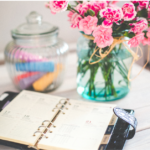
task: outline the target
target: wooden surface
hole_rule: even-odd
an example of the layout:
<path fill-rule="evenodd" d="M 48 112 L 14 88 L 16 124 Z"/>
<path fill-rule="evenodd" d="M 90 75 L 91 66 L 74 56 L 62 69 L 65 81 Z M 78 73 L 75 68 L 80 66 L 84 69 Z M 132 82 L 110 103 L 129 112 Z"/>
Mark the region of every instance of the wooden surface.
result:
<path fill-rule="evenodd" d="M 110 103 L 117 104 L 119 107 L 129 109 L 134 109 L 135 111 L 135 115 L 138 121 L 137 132 L 135 136 L 132 140 L 127 141 L 124 150 L 150 150 L 150 72 L 147 70 L 143 70 L 143 72 L 133 81 L 132 82 L 130 91 L 128 95 L 124 98 L 123 99 L 111 102 L 107 102 Z M 80 97 L 76 91 L 76 73 L 77 65 L 76 67 L 77 58 L 76 54 L 72 52 L 68 55 L 66 73 L 64 81 L 60 87 L 54 91 L 53 91 L 47 94 L 51 94 L 59 96 L 66 97 L 73 99 L 80 100 L 86 100 L 81 97 L 81 95 Z M 4 92 L 5 91 L 18 91 L 14 86 L 11 81 L 7 72 L 5 65 L 1 65 L 0 68 L 0 94 Z M 135 64 L 132 71 L 132 75 L 135 76 L 141 68 Z M 12 148 L 5 147 L 0 145 L 0 150 L 12 150 Z"/>

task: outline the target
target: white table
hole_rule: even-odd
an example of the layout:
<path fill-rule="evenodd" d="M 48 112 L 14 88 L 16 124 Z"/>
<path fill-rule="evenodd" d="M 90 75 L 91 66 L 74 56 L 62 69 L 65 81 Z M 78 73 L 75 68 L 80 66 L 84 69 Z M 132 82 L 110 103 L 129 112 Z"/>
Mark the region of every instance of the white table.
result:
<path fill-rule="evenodd" d="M 120 107 L 128 109 L 134 109 L 135 111 L 135 115 L 138 121 L 137 132 L 135 136 L 132 140 L 127 141 L 124 150 L 150 150 L 150 72 L 146 70 L 142 70 L 144 71 L 132 82 L 131 90 L 129 94 L 124 98 L 120 100 L 114 101 L 109 103 L 117 104 Z M 59 96 L 66 97 L 73 99 L 80 100 L 86 100 L 81 97 L 81 95 L 80 97 L 76 91 L 76 73 L 77 65 L 76 67 L 77 58 L 76 54 L 74 52 L 70 52 L 68 56 L 67 63 L 67 67 L 66 72 L 65 79 L 62 85 L 57 89 L 56 90 L 49 93 L 47 94 L 51 94 Z M 5 65 L 1 65 L 0 68 L 0 94 L 4 92 L 5 91 L 11 91 L 18 92 L 18 91 L 14 86 L 11 81 L 8 75 Z M 134 77 L 135 76 L 141 68 L 140 66 L 134 65 L 132 73 Z M 0 150 L 14 150 L 11 148 L 5 147 L 0 145 Z"/>

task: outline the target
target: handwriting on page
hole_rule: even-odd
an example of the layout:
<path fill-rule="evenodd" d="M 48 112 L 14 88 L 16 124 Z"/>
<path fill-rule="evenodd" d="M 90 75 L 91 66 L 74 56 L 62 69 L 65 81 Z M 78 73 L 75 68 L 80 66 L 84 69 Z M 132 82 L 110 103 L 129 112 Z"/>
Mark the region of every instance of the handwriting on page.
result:
<path fill-rule="evenodd" d="M 35 94 L 32 92 L 24 91 L 18 96 L 1 112 L 0 117 L 0 135 L 1 137 L 5 137 L 7 139 L 13 139 L 19 141 L 24 141 L 27 143 L 35 143 L 37 137 L 33 137 L 33 133 L 36 131 L 43 121 L 44 120 L 48 120 L 52 118 L 53 118 L 54 113 L 51 111 L 55 106 L 58 103 L 59 99 L 55 98 L 50 99 L 50 96 L 49 96 L 42 94 Z"/>

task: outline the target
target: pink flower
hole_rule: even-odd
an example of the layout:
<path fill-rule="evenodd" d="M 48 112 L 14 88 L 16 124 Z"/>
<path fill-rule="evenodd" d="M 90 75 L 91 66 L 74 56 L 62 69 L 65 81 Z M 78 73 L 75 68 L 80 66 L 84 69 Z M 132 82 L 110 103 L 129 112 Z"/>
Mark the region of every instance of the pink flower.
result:
<path fill-rule="evenodd" d="M 146 10 L 148 7 L 149 1 L 139 1 L 139 5 L 137 7 L 137 12 L 140 11 L 145 8 Z"/>
<path fill-rule="evenodd" d="M 149 27 L 147 31 L 148 31 L 146 34 L 147 37 L 150 38 L 150 29 Z"/>
<path fill-rule="evenodd" d="M 146 39 L 148 38 L 144 38 L 142 41 L 143 46 L 144 45 L 148 45 L 146 44 L 150 45 L 150 38 Z"/>
<path fill-rule="evenodd" d="M 79 27 L 79 22 L 82 18 L 79 14 L 75 13 L 74 13 L 70 11 L 68 14 L 69 20 L 71 23 L 71 27 L 74 28 Z"/>
<path fill-rule="evenodd" d="M 128 43 L 130 46 L 131 47 L 137 47 L 140 43 L 141 42 L 144 40 L 144 33 L 140 33 L 138 34 L 129 40 Z"/>
<path fill-rule="evenodd" d="M 104 1 L 105 2 L 101 1 L 95 1 L 91 2 L 85 2 L 81 4 L 78 4 L 76 8 L 83 17 L 85 13 L 90 9 L 94 11 L 96 16 L 100 10 L 105 8 L 107 5 L 108 4 Z"/>
<path fill-rule="evenodd" d="M 146 36 L 149 38 L 144 38 L 142 42 L 144 46 L 145 45 L 148 45 L 146 44 L 150 45 L 150 28 L 148 28 L 147 31 Z"/>
<path fill-rule="evenodd" d="M 115 4 L 119 2 L 119 0 L 115 0 L 117 1 L 106 1 L 108 5 L 108 7 L 115 6 L 117 5 Z"/>
<path fill-rule="evenodd" d="M 89 2 L 83 2 L 82 4 L 78 4 L 76 8 L 79 13 L 83 16 L 84 16 L 84 15 L 87 11 L 88 9 L 89 11 L 90 7 Z"/>
<path fill-rule="evenodd" d="M 118 0 L 116 1 L 112 1 L 113 6 L 114 5 L 120 1 Z"/>
<path fill-rule="evenodd" d="M 147 31 L 146 36 L 149 38 L 144 38 L 142 41 L 143 45 L 148 45 L 146 44 L 150 45 L 150 28 L 148 28 Z"/>
<path fill-rule="evenodd" d="M 95 15 L 97 15 L 99 11 L 107 7 L 107 5 L 106 1 L 95 1 L 88 3 L 91 5 L 91 9 L 95 12 Z"/>
<path fill-rule="evenodd" d="M 143 9 L 143 8 L 147 8 L 148 7 L 149 1 L 139 1 L 139 7 Z"/>
<path fill-rule="evenodd" d="M 132 3 L 135 4 L 139 2 L 139 0 L 131 0 Z"/>
<path fill-rule="evenodd" d="M 100 25 L 96 27 L 93 33 L 93 35 L 95 39 L 94 38 L 94 43 L 96 43 L 98 47 L 103 48 L 107 46 L 110 46 L 113 42 L 112 31 L 113 33 L 112 28 L 107 28 L 101 25 Z"/>
<path fill-rule="evenodd" d="M 111 27 L 113 23 L 113 22 L 117 23 L 117 21 L 121 20 L 123 16 L 122 10 L 120 8 L 116 7 L 114 8 L 108 7 L 106 8 L 101 10 L 100 13 L 101 17 L 106 19 L 104 20 L 102 25 L 106 27 Z"/>
<path fill-rule="evenodd" d="M 79 30 L 84 32 L 86 34 L 92 34 L 93 30 L 96 28 L 98 20 L 96 16 L 92 17 L 93 16 L 88 16 L 86 17 L 85 17 L 82 19 L 81 20 L 79 23 Z"/>
<path fill-rule="evenodd" d="M 123 18 L 125 21 L 129 21 L 134 19 L 136 15 L 135 7 L 134 4 L 130 3 L 125 3 L 122 8 L 123 14 L 124 15 Z"/>
<path fill-rule="evenodd" d="M 132 23 L 128 25 L 132 26 L 134 27 L 131 27 L 130 32 L 139 33 L 146 29 L 147 29 L 148 25 L 148 24 L 147 20 L 143 18 L 144 19 L 142 19 L 136 23 Z"/>
<path fill-rule="evenodd" d="M 68 5 L 68 1 L 50 1 L 47 5 L 46 3 L 46 7 L 49 7 L 51 11 L 52 14 L 55 14 L 61 11 L 65 11 L 66 10 Z"/>

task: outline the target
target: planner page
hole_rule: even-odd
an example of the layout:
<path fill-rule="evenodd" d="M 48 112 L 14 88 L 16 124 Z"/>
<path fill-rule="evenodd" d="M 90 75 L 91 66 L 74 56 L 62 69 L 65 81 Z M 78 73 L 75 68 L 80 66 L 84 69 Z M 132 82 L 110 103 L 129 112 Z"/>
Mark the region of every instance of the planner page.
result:
<path fill-rule="evenodd" d="M 103 137 L 110 121 L 113 115 L 113 109 L 116 105 L 112 105 L 100 103 L 87 102 L 75 100 L 70 100 L 71 105 L 65 106 L 69 108 L 68 109 L 64 109 L 65 114 L 61 113 L 58 117 L 55 122 L 56 128 L 52 128 L 50 129 L 54 132 L 52 133 L 47 133 L 48 138 L 42 138 L 38 145 L 38 148 L 44 149 L 61 150 L 98 150 L 99 147 L 101 143 Z"/>
<path fill-rule="evenodd" d="M 44 119 L 45 120 L 51 120 L 55 114 L 56 113 L 51 111 L 59 101 L 61 99 L 58 97 L 56 97 L 45 94 L 37 93 L 38 92 L 23 91 L 6 107 L 4 109 L 0 114 L 0 139 L 10 141 L 27 145 L 34 145 L 37 140 L 40 136 L 42 134 L 38 133 L 34 135 L 36 136 L 33 136 L 34 133 L 42 123 Z M 45 128 L 40 128 L 41 131 L 45 130 L 43 129 Z"/>

